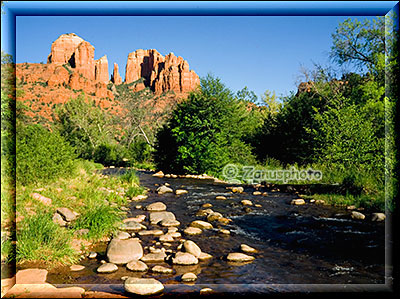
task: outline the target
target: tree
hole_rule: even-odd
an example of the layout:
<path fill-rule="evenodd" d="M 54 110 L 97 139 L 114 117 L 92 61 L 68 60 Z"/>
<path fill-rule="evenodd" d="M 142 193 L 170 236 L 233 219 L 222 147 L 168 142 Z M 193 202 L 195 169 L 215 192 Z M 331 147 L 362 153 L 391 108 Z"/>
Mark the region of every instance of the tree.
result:
<path fill-rule="evenodd" d="M 367 19 L 362 22 L 361 21 L 348 19 L 341 23 L 339 25 L 336 30 L 332 35 L 333 43 L 330 55 L 333 61 L 341 65 L 348 63 L 352 63 L 361 70 L 365 68 L 373 75 L 377 78 L 378 82 L 382 85 L 384 84 L 385 77 L 385 54 L 389 54 L 387 46 L 385 42 L 385 17 L 378 17 L 372 20 Z"/>
<path fill-rule="evenodd" d="M 272 92 L 268 90 L 267 89 L 261 97 L 261 99 L 263 103 L 266 107 L 267 111 L 267 113 L 271 114 L 275 114 L 278 113 L 282 106 L 282 104 L 281 103 L 277 101 L 277 97 L 276 96 L 275 91 Z"/>
<path fill-rule="evenodd" d="M 112 129 L 110 116 L 104 112 L 101 108 L 97 106 L 95 101 L 87 99 L 84 92 L 75 99 L 72 99 L 68 102 L 56 108 L 56 121 L 61 134 L 63 136 L 76 148 L 79 157 L 86 159 L 92 159 L 96 149 L 99 145 L 113 142 L 112 141 Z"/>
<path fill-rule="evenodd" d="M 155 155 L 155 161 L 158 167 L 164 171 L 178 173 L 205 173 L 218 174 L 227 163 L 247 163 L 254 162 L 250 146 L 243 141 L 243 137 L 253 129 L 255 125 L 251 120 L 252 110 L 249 106 L 247 102 L 236 99 L 234 95 L 218 78 L 209 75 L 201 79 L 201 90 L 190 93 L 187 100 L 177 105 L 168 122 L 158 133 Z"/>

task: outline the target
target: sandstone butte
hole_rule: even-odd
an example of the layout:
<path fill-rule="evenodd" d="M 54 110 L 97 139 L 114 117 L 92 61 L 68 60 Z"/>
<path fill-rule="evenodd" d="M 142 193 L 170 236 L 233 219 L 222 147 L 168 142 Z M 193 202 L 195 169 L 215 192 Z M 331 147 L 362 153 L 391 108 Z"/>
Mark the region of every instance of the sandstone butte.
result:
<path fill-rule="evenodd" d="M 110 83 L 116 85 L 133 83 L 129 87 L 134 92 L 142 90 L 147 87 L 157 95 L 169 92 L 174 92 L 169 95 L 170 101 L 185 97 L 187 93 L 197 88 L 200 83 L 199 77 L 193 70 L 189 70 L 189 64 L 181 57 L 176 57 L 173 53 L 163 56 L 155 49 L 145 50 L 140 49 L 128 54 L 124 83 L 120 75 L 118 66 L 115 62 L 111 79 L 108 70 L 108 60 L 106 55 L 95 61 L 95 48 L 90 43 L 73 33 L 60 35 L 51 45 L 51 51 L 47 59 L 47 63 L 19 63 L 16 67 L 17 84 L 23 91 L 22 95 L 18 96 L 17 100 L 26 101 L 31 101 L 31 107 L 38 114 L 49 119 L 54 104 L 67 102 L 71 98 L 75 98 L 82 92 L 97 101 L 102 108 L 118 111 L 118 106 L 114 101 L 114 93 L 106 86 Z M 30 116 L 36 116 L 33 111 Z"/>

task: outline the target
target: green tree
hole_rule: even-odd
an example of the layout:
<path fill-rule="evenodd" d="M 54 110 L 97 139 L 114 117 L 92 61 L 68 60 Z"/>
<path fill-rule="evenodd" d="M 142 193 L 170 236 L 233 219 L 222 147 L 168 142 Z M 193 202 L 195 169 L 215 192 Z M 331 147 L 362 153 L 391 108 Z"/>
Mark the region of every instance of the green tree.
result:
<path fill-rule="evenodd" d="M 168 122 L 158 133 L 155 155 L 155 162 L 160 169 L 170 172 L 181 173 L 207 173 L 219 174 L 223 166 L 229 162 L 244 163 L 254 162 L 250 146 L 243 141 L 243 137 L 254 129 L 255 124 L 250 119 L 253 114 L 248 102 L 236 99 L 232 92 L 217 78 L 210 75 L 201 79 L 201 90 L 190 94 L 187 100 L 177 105 Z"/>
<path fill-rule="evenodd" d="M 110 116 L 98 106 L 94 100 L 89 100 L 83 93 L 75 99 L 72 99 L 63 105 L 58 106 L 56 109 L 56 122 L 62 136 L 64 136 L 77 150 L 79 157 L 86 159 L 93 159 L 94 154 L 97 147 L 102 144 L 112 143 L 113 139 L 112 132 L 113 134 L 112 124 Z"/>

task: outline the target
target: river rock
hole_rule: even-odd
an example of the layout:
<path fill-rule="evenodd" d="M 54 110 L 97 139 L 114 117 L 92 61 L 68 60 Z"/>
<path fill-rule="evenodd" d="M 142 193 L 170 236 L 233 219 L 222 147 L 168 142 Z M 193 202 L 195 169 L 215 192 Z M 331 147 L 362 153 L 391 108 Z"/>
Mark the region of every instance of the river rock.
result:
<path fill-rule="evenodd" d="M 173 269 L 165 267 L 160 265 L 158 265 L 154 266 L 151 270 L 152 272 L 157 273 L 167 274 L 171 274 L 173 273 Z"/>
<path fill-rule="evenodd" d="M 253 194 L 253 195 L 258 196 L 258 195 L 262 195 L 262 192 L 258 191 L 254 191 Z"/>
<path fill-rule="evenodd" d="M 150 213 L 149 217 L 151 225 L 157 224 L 162 221 L 171 220 L 176 220 L 175 215 L 171 212 L 166 211 L 163 211 L 159 212 L 154 212 Z"/>
<path fill-rule="evenodd" d="M 356 206 L 354 205 L 350 205 L 345 208 L 348 210 L 355 210 L 356 208 Z"/>
<path fill-rule="evenodd" d="M 106 254 L 108 259 L 110 263 L 121 264 L 126 264 L 133 260 L 139 260 L 143 255 L 143 249 L 141 245 L 137 239 L 130 239 L 124 240 L 116 239 L 112 239 L 108 245 Z"/>
<path fill-rule="evenodd" d="M 202 205 L 202 208 L 211 208 L 213 205 L 210 203 L 206 203 Z"/>
<path fill-rule="evenodd" d="M 129 262 L 126 266 L 128 270 L 140 272 L 147 271 L 148 267 L 144 262 L 138 260 L 134 260 L 134 261 Z"/>
<path fill-rule="evenodd" d="M 242 200 L 241 203 L 243 206 L 251 206 L 254 204 L 249 200 Z"/>
<path fill-rule="evenodd" d="M 384 213 L 373 213 L 372 216 L 371 220 L 374 221 L 384 221 L 386 217 Z"/>
<path fill-rule="evenodd" d="M 208 208 L 206 209 L 200 209 L 196 214 L 196 216 L 200 216 L 200 217 L 209 215 L 210 214 L 215 212 L 212 209 Z"/>
<path fill-rule="evenodd" d="M 211 212 L 213 213 L 208 214 L 207 219 L 208 222 L 211 222 L 219 219 L 223 217 L 221 213 L 215 212 Z"/>
<path fill-rule="evenodd" d="M 232 189 L 231 189 L 233 193 L 242 193 L 244 192 L 244 188 L 239 186 L 240 187 L 232 187 Z"/>
<path fill-rule="evenodd" d="M 154 211 L 152 212 L 159 211 L 165 211 L 167 207 L 166 206 L 164 203 L 160 202 L 156 202 L 154 203 L 153 203 L 147 206 L 146 209 L 148 211 Z"/>
<path fill-rule="evenodd" d="M 196 221 L 191 222 L 190 226 L 192 227 L 196 227 L 202 229 L 211 229 L 213 228 L 212 224 L 209 223 L 204 221 L 198 220 L 194 220 Z"/>
<path fill-rule="evenodd" d="M 139 223 L 143 222 L 146 218 L 146 216 L 144 215 L 137 215 L 137 216 L 124 219 L 123 220 L 124 224 L 126 222 L 135 221 Z"/>
<path fill-rule="evenodd" d="M 71 271 L 81 271 L 81 270 L 85 269 L 85 266 L 81 265 L 71 265 L 70 268 Z"/>
<path fill-rule="evenodd" d="M 177 195 L 187 194 L 189 192 L 187 190 L 181 189 L 177 189 L 175 192 L 176 196 Z"/>
<path fill-rule="evenodd" d="M 241 253 L 229 253 L 227 257 L 228 262 L 229 261 L 238 262 L 244 262 L 251 261 L 255 259 L 253 256 L 251 256 Z"/>
<path fill-rule="evenodd" d="M 241 251 L 245 252 L 246 253 L 254 253 L 258 251 L 256 249 L 245 244 L 241 244 L 240 247 Z"/>
<path fill-rule="evenodd" d="M 128 233 L 123 231 L 118 231 L 115 236 L 115 238 L 123 240 L 129 239 L 132 236 Z"/>
<path fill-rule="evenodd" d="M 137 201 L 147 199 L 148 197 L 149 196 L 145 195 L 139 194 L 141 195 L 138 195 L 134 197 L 130 198 L 134 201 Z"/>
<path fill-rule="evenodd" d="M 230 231 L 226 229 L 219 229 L 218 232 L 222 234 L 229 235 L 230 235 Z"/>
<path fill-rule="evenodd" d="M 201 250 L 199 246 L 194 242 L 190 240 L 187 240 L 183 242 L 183 247 L 184 251 L 189 253 L 196 257 L 197 258 L 200 256 L 201 252 Z"/>
<path fill-rule="evenodd" d="M 103 263 L 98 269 L 97 267 L 97 272 L 100 273 L 111 273 L 117 271 L 118 269 L 117 265 L 113 263 Z"/>
<path fill-rule="evenodd" d="M 224 225 L 226 225 L 230 223 L 231 221 L 232 223 L 232 220 L 224 217 L 222 217 L 218 219 L 218 222 Z"/>
<path fill-rule="evenodd" d="M 76 214 L 68 208 L 62 207 L 57 209 L 57 213 L 58 213 L 63 217 L 65 221 L 69 222 L 75 220 L 76 218 Z"/>
<path fill-rule="evenodd" d="M 185 252 L 177 252 L 175 255 L 172 259 L 173 264 L 182 265 L 193 265 L 198 264 L 198 260 L 196 257 L 189 253 Z"/>
<path fill-rule="evenodd" d="M 155 177 L 160 177 L 160 178 L 164 177 L 164 173 L 161 171 L 159 171 L 157 172 L 151 176 Z"/>
<path fill-rule="evenodd" d="M 189 227 L 184 230 L 184 232 L 185 234 L 190 235 L 198 235 L 202 233 L 202 229 L 195 227 Z"/>
<path fill-rule="evenodd" d="M 365 215 L 359 212 L 353 211 L 352 210 L 351 217 L 352 219 L 361 220 L 365 219 Z"/>
<path fill-rule="evenodd" d="M 162 262 L 164 261 L 166 256 L 165 252 L 161 251 L 160 252 L 154 253 L 149 253 L 143 256 L 141 259 L 144 262 Z"/>
<path fill-rule="evenodd" d="M 160 242 L 173 242 L 174 240 L 173 236 L 171 234 L 167 233 L 167 234 L 160 236 L 159 239 Z"/>
<path fill-rule="evenodd" d="M 201 252 L 200 256 L 197 258 L 201 261 L 207 260 L 212 258 L 212 255 L 211 255 L 207 253 Z"/>
<path fill-rule="evenodd" d="M 147 228 L 143 225 L 135 221 L 129 221 L 122 223 L 119 227 L 119 229 L 128 231 L 132 231 L 137 232 L 143 229 L 145 229 Z"/>
<path fill-rule="evenodd" d="M 226 200 L 226 197 L 224 196 L 216 196 L 216 198 L 214 199 L 219 200 Z"/>
<path fill-rule="evenodd" d="M 161 293 L 164 289 L 164 287 L 162 283 L 157 280 L 153 278 L 140 278 L 130 277 L 125 280 L 124 284 L 124 288 L 126 292 L 135 294 L 140 295 L 153 295 Z"/>
<path fill-rule="evenodd" d="M 200 290 L 200 295 L 204 295 L 212 293 L 214 291 L 210 288 L 204 288 Z"/>
<path fill-rule="evenodd" d="M 292 205 L 304 205 L 305 203 L 304 199 L 300 199 L 301 198 L 297 199 L 293 199 L 291 202 Z"/>
<path fill-rule="evenodd" d="M 185 282 L 192 282 L 196 280 L 197 278 L 197 277 L 194 273 L 190 272 L 183 274 L 181 278 L 182 281 Z"/>
<path fill-rule="evenodd" d="M 158 194 L 173 193 L 173 189 L 170 188 L 164 185 L 159 187 L 156 190 L 156 191 Z"/>
<path fill-rule="evenodd" d="M 176 220 L 171 220 L 165 219 L 160 222 L 160 225 L 164 227 L 168 227 L 179 226 L 180 224 L 180 222 Z"/>
<path fill-rule="evenodd" d="M 89 252 L 88 257 L 89 259 L 93 259 L 97 257 L 97 252 Z"/>
<path fill-rule="evenodd" d="M 64 225 L 65 227 L 67 223 L 59 213 L 55 213 L 53 216 L 52 221 L 56 224 L 63 227 Z"/>
<path fill-rule="evenodd" d="M 168 227 L 168 233 L 173 233 L 178 231 L 178 228 L 176 227 Z"/>
<path fill-rule="evenodd" d="M 161 230 L 144 230 L 137 233 L 141 236 L 144 236 L 151 235 L 158 236 L 163 235 L 163 231 Z"/>

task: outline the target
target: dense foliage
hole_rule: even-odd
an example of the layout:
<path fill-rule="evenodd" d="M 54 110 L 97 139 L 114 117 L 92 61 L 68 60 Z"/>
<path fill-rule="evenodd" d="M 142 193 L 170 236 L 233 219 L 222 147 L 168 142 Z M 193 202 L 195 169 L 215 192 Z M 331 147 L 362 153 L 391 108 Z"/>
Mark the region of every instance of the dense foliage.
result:
<path fill-rule="evenodd" d="M 251 152 L 251 147 L 243 141 L 246 135 L 252 133 L 260 122 L 260 118 L 257 114 L 257 109 L 253 109 L 250 102 L 236 99 L 231 91 L 222 84 L 219 79 L 209 75 L 205 78 L 201 78 L 201 90 L 191 93 L 187 100 L 178 105 L 173 112 L 169 121 L 158 134 L 155 155 L 155 162 L 159 168 L 169 172 L 182 173 L 218 173 L 224 165 L 232 161 L 239 163 L 255 163 L 254 157 Z"/>
<path fill-rule="evenodd" d="M 16 151 L 17 155 L 16 164 L 17 182 L 22 184 L 37 183 L 45 181 L 58 179 L 61 176 L 72 174 L 75 156 L 74 149 L 58 132 L 51 132 L 39 125 L 30 125 L 19 129 L 17 133 Z"/>

